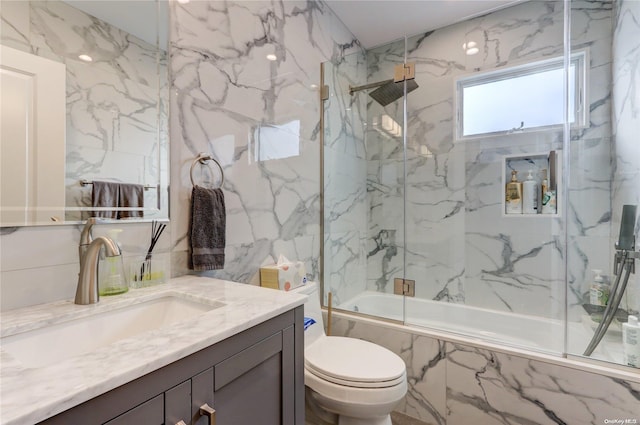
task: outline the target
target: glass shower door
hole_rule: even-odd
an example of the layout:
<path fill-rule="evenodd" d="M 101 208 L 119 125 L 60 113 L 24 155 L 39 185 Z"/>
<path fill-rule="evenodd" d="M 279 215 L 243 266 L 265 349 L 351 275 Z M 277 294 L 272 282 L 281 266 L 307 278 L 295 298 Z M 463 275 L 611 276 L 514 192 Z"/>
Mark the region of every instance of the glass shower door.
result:
<path fill-rule="evenodd" d="M 328 88 L 323 105 L 323 186 L 324 190 L 323 227 L 323 273 L 325 305 L 330 291 L 334 308 L 395 320 L 403 321 L 403 298 L 392 294 L 394 278 L 402 278 L 404 274 L 404 158 L 402 126 L 404 110 L 402 100 L 403 90 L 393 85 L 394 66 L 403 62 L 404 40 L 379 48 L 344 56 L 334 63 L 324 63 L 323 84 Z"/>
<path fill-rule="evenodd" d="M 505 186 L 514 170 L 520 183 L 527 178 L 528 170 L 539 189 L 545 174 L 552 174 L 558 195 L 562 192 L 563 111 L 563 81 L 556 85 L 559 89 L 543 101 L 536 96 L 553 86 L 548 79 L 528 87 L 522 118 L 507 120 L 507 113 L 517 110 L 507 96 L 513 89 L 494 90 L 498 83 L 510 84 L 519 76 L 533 76 L 557 67 L 561 79 L 563 74 L 563 2 L 526 2 L 407 39 L 407 63 L 415 62 L 417 89 L 407 95 L 406 230 L 406 278 L 416 280 L 416 297 L 406 299 L 406 322 L 482 340 L 558 354 L 564 353 L 565 269 L 564 229 L 561 209 L 545 215 L 538 208 L 528 213 L 506 214 Z M 482 96 L 481 108 L 468 109 L 467 93 L 484 87 L 494 91 Z M 559 110 L 559 120 L 548 124 L 542 112 Z M 543 16 L 550 25 L 544 31 L 538 31 L 536 18 Z M 528 17 L 530 24 L 510 26 L 523 16 Z"/>
<path fill-rule="evenodd" d="M 640 146 L 637 141 L 640 130 L 640 120 L 632 105 L 638 98 L 637 80 L 640 61 L 640 33 L 634 19 L 640 18 L 640 2 L 614 1 L 590 11 L 588 1 L 571 1 L 572 28 L 570 42 L 572 52 L 584 50 L 587 45 L 590 56 L 588 96 L 585 103 L 590 115 L 589 126 L 571 131 L 570 175 L 568 242 L 569 291 L 568 306 L 568 353 L 600 360 L 640 368 L 638 357 L 632 358 L 624 351 L 623 332 L 632 314 L 638 316 L 640 309 L 640 289 L 637 272 L 628 274 L 626 264 L 616 261 L 624 252 L 624 235 L 631 242 L 638 233 L 637 214 L 632 207 L 640 204 Z M 603 331 L 601 338 L 592 339 L 599 328 Z M 620 302 L 616 307 L 614 300 L 615 292 L 620 295 Z M 625 207 L 630 214 L 626 221 L 622 219 Z M 626 246 L 627 251 L 638 250 L 632 243 Z M 607 318 L 612 318 L 608 326 L 600 328 Z M 598 282 L 597 273 L 603 277 L 604 284 Z M 620 274 L 616 292 L 612 291 L 618 278 Z M 595 15 L 599 24 L 592 25 Z"/>

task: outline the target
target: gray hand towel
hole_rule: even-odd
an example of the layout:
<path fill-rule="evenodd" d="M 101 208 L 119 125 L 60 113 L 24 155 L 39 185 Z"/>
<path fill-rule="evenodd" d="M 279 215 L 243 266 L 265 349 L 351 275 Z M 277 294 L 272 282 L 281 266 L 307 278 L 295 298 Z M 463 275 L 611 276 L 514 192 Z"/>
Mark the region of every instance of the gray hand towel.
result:
<path fill-rule="evenodd" d="M 133 184 L 119 183 L 119 189 L 118 206 L 120 207 L 143 208 L 144 204 L 144 189 L 143 185 L 137 184 Z M 118 211 L 118 218 L 136 218 L 143 217 L 143 210 L 138 211 Z"/>
<path fill-rule="evenodd" d="M 117 207 L 119 200 L 118 196 L 119 192 L 119 183 L 100 181 L 95 181 L 94 179 L 92 187 L 92 207 Z M 117 212 L 114 210 L 111 211 L 104 210 L 100 211 L 92 211 L 92 216 L 97 217 L 113 218 L 114 220 L 117 216 Z"/>
<path fill-rule="evenodd" d="M 224 252 L 226 240 L 226 213 L 224 195 L 221 189 L 208 189 L 196 185 L 192 190 L 191 207 L 190 238 L 191 251 L 190 264 L 193 270 L 199 271 L 223 269 L 225 258 Z"/>

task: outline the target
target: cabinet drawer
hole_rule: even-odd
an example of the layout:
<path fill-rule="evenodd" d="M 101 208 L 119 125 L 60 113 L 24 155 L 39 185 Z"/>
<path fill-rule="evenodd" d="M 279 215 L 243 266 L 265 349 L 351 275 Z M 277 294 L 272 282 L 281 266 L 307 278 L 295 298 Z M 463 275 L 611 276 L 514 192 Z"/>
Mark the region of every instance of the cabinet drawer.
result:
<path fill-rule="evenodd" d="M 164 396 L 161 394 L 146 402 L 111 420 L 105 423 L 105 425 L 138 425 L 142 424 L 151 425 L 164 425 Z"/>

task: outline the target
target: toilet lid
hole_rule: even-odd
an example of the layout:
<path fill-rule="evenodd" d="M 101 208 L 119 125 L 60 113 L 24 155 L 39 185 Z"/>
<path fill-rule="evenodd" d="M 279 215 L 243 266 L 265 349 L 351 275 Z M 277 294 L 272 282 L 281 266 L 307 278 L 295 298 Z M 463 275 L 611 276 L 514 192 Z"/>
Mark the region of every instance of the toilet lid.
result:
<path fill-rule="evenodd" d="M 357 387 L 387 387 L 397 385 L 405 379 L 405 365 L 402 359 L 388 349 L 372 343 L 354 338 L 338 337 L 325 337 L 317 341 L 305 350 L 305 365 L 308 371 L 319 377 L 338 384 Z"/>

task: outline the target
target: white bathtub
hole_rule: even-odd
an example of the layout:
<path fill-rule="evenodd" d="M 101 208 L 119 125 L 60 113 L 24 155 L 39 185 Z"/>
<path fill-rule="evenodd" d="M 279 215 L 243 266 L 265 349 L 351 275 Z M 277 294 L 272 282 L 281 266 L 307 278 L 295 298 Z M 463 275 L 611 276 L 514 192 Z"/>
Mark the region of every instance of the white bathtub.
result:
<path fill-rule="evenodd" d="M 560 320 L 493 310 L 458 304 L 400 296 L 378 292 L 366 291 L 348 301 L 336 306 L 337 309 L 351 311 L 373 316 L 400 321 L 409 326 L 415 326 L 441 332 L 446 332 L 474 340 L 555 355 L 562 355 L 565 351 L 564 323 Z M 567 353 L 581 355 L 593 334 L 593 324 L 585 313 L 583 322 L 569 322 L 567 329 Z M 622 346 L 619 326 L 612 325 L 611 329 L 591 357 L 598 359 L 618 363 L 622 362 Z M 406 310 L 406 319 L 402 314 Z"/>

